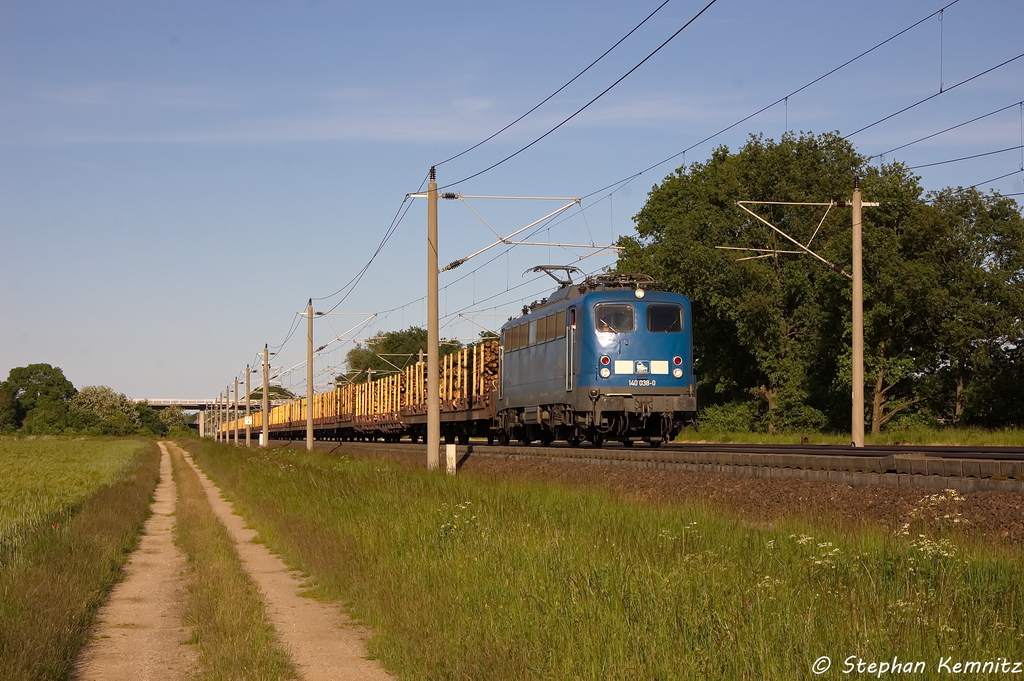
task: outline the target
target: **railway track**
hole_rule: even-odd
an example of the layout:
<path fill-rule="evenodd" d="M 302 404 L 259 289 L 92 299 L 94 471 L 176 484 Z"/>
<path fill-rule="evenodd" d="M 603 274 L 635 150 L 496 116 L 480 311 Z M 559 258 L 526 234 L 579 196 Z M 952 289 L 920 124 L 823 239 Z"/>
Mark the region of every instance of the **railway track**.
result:
<path fill-rule="evenodd" d="M 839 482 L 855 486 L 886 484 L 942 489 L 951 488 L 965 493 L 985 490 L 1024 493 L 1024 448 L 1015 447 L 895 446 L 876 446 L 860 448 L 832 445 L 788 445 L 673 443 L 655 449 L 646 445 L 572 448 L 567 446 L 489 446 L 483 441 L 464 445 L 452 445 L 459 462 L 468 456 L 534 459 L 585 463 L 595 465 L 624 465 L 642 468 L 669 468 L 766 478 L 793 478 Z M 423 444 L 352 442 L 317 442 L 317 448 L 336 450 L 394 451 L 413 455 L 424 451 Z"/>

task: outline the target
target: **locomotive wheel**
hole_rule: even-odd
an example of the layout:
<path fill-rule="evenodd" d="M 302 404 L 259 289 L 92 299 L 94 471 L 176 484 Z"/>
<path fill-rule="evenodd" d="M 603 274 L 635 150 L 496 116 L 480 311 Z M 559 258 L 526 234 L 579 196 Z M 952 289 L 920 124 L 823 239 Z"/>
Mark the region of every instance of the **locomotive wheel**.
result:
<path fill-rule="evenodd" d="M 634 443 L 631 439 L 627 438 L 621 441 L 622 445 L 627 448 L 632 447 Z"/>
<path fill-rule="evenodd" d="M 458 436 L 458 444 L 463 445 L 468 445 L 469 443 L 470 437 L 468 433 L 460 433 Z"/>
<path fill-rule="evenodd" d="M 660 447 L 663 443 L 663 439 L 659 438 L 652 438 L 649 443 L 652 448 L 656 448 Z"/>
<path fill-rule="evenodd" d="M 604 436 L 601 434 L 595 434 L 591 439 L 592 446 L 595 448 L 601 448 L 604 443 Z"/>
<path fill-rule="evenodd" d="M 495 441 L 495 437 L 493 433 L 488 433 L 487 438 L 487 442 L 488 446 L 492 446 L 493 445 Z"/>
<path fill-rule="evenodd" d="M 506 431 L 503 430 L 499 432 L 497 437 L 499 446 L 509 446 L 511 439 L 510 434 Z"/>
<path fill-rule="evenodd" d="M 581 439 L 578 437 L 572 437 L 567 440 L 568 445 L 572 448 L 578 448 L 581 443 Z"/>
<path fill-rule="evenodd" d="M 543 446 L 550 446 L 554 440 L 554 436 L 547 433 L 543 433 L 540 438 L 540 441 Z"/>

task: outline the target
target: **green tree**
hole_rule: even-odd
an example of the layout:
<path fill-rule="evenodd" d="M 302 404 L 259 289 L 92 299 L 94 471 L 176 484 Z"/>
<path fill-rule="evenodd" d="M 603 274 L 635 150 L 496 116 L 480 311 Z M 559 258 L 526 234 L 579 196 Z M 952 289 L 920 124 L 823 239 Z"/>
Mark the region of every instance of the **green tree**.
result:
<path fill-rule="evenodd" d="M 951 395 L 942 411 L 955 423 L 973 419 L 972 403 L 980 400 L 979 390 L 986 391 L 1012 361 L 1024 335 L 1024 218 L 1013 200 L 994 194 L 986 195 L 974 189 L 945 189 L 930 196 L 932 204 L 926 215 L 932 234 L 925 256 L 938 273 L 937 293 L 940 297 L 935 335 L 939 342 L 941 373 Z M 992 407 L 979 405 L 980 410 L 991 411 Z"/>
<path fill-rule="evenodd" d="M 17 422 L 20 426 L 24 418 L 44 399 L 52 403 L 65 403 L 75 395 L 75 387 L 64 375 L 61 368 L 41 363 L 11 369 L 7 379 L 3 384 L 4 388 L 13 398 L 17 407 Z M 51 403 L 46 409 L 51 413 L 54 407 Z"/>
<path fill-rule="evenodd" d="M 863 226 L 864 268 L 865 390 L 868 405 L 868 422 L 876 435 L 889 421 L 922 402 L 921 377 L 931 370 L 937 343 L 933 326 L 939 302 L 936 290 L 939 273 L 922 255 L 924 247 L 934 238 L 924 217 L 928 207 L 924 204 L 918 179 L 900 163 L 868 169 L 862 184 L 865 196 L 883 205 L 864 210 Z M 844 352 L 833 402 L 849 412 L 850 356 Z M 846 288 L 843 304 L 848 310 L 850 289 Z M 849 325 L 845 325 L 844 342 L 849 345 Z"/>
<path fill-rule="evenodd" d="M 778 142 L 753 136 L 737 154 L 720 146 L 708 161 L 677 170 L 652 190 L 647 203 L 636 217 L 637 236 L 622 239 L 624 250 L 617 266 L 618 271 L 641 271 L 655 276 L 669 289 L 691 296 L 699 388 L 704 405 L 759 397 L 768 430 L 824 427 L 825 417 L 812 399 L 830 391 L 840 358 L 842 313 L 835 310 L 848 284 L 846 278 L 808 256 L 776 253 L 795 250 L 792 244 L 736 206 L 738 200 L 818 202 L 847 197 L 854 177 L 863 169 L 864 158 L 835 133 L 786 135 Z M 757 206 L 759 215 L 805 244 L 813 238 L 812 248 L 834 263 L 849 253 L 849 226 L 835 210 L 821 223 L 822 207 Z M 763 250 L 742 253 L 763 257 L 737 262 L 737 251 L 719 250 L 718 246 Z"/>
<path fill-rule="evenodd" d="M 140 434 L 161 437 L 168 433 L 168 427 L 164 421 L 161 413 L 151 407 L 146 401 L 135 403 L 135 409 L 138 415 L 141 425 L 138 431 Z"/>
<path fill-rule="evenodd" d="M 346 356 L 348 371 L 337 377 L 338 381 L 357 383 L 365 382 L 370 375 L 380 376 L 398 371 L 415 362 L 420 351 L 426 353 L 427 343 L 427 330 L 420 327 L 410 327 L 406 330 L 391 332 L 382 332 L 367 340 L 365 344 L 357 344 Z M 455 353 L 462 347 L 458 341 L 448 341 L 441 339 L 440 352 L 442 356 Z"/>
<path fill-rule="evenodd" d="M 99 425 L 100 431 L 106 434 L 131 434 L 143 426 L 142 418 L 133 400 L 107 386 L 85 386 L 71 399 L 71 406 L 74 410 L 95 415 L 100 421 Z"/>
<path fill-rule="evenodd" d="M 190 421 L 189 415 L 185 413 L 183 409 L 177 405 L 173 405 L 160 411 L 159 415 L 159 419 L 165 426 L 167 431 L 177 428 L 187 428 L 187 425 Z"/>
<path fill-rule="evenodd" d="M 3 383 L 0 383 L 0 433 L 12 432 L 17 426 L 17 405 L 13 397 L 5 387 Z"/>
<path fill-rule="evenodd" d="M 26 434 L 35 435 L 55 435 L 64 433 L 68 423 L 68 405 L 66 401 L 53 399 L 45 394 L 36 400 L 32 409 L 28 411 L 24 419 L 21 430 Z"/>

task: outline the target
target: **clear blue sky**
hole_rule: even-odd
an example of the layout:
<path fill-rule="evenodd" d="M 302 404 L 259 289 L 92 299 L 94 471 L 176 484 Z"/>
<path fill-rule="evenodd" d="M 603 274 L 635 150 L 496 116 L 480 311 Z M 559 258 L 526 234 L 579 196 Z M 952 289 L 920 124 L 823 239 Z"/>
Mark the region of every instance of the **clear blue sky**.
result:
<path fill-rule="evenodd" d="M 409 193 L 419 190 L 429 167 L 467 148 L 525 112 L 590 63 L 660 3 L 597 0 L 550 2 L 258 2 L 5 0 L 0 6 L 0 379 L 13 367 L 41 361 L 59 366 L 76 386 L 103 384 L 134 397 L 209 397 L 223 390 L 267 344 L 280 345 L 308 299 L 337 292 L 368 260 Z M 500 168 L 451 189 L 465 194 L 590 197 L 534 237 L 542 241 L 606 244 L 629 232 L 650 188 L 683 162 L 682 156 L 612 191 L 593 193 L 676 153 L 784 96 L 945 5 L 922 0 L 845 2 L 721 0 L 633 74 L 565 126 Z M 963 0 L 850 66 L 684 155 L 687 163 L 704 160 L 718 144 L 737 149 L 751 132 L 777 139 L 785 130 L 848 133 L 1024 52 L 1024 4 L 1016 0 Z M 364 317 L 336 315 L 316 320 L 316 344 L 424 323 L 425 202 L 417 200 L 369 271 L 334 313 L 381 313 L 357 332 L 345 333 Z M 479 332 L 460 312 L 491 328 L 552 287 L 521 274 L 533 264 L 570 263 L 587 250 L 523 246 L 506 253 L 498 248 L 441 277 L 442 335 L 467 338 Z M 708 1 L 672 0 L 649 22 L 573 85 L 518 125 L 477 150 L 437 168 L 442 186 L 481 170 L 547 131 L 629 70 L 702 8 Z M 1024 57 L 851 138 L 860 152 L 871 156 L 1024 99 Z M 1022 111 L 1012 106 L 1003 112 L 889 155 L 913 166 L 1021 145 Z M 926 189 L 975 184 L 1021 169 L 1020 150 L 918 170 Z M 440 204 L 442 262 L 462 257 L 495 240 L 483 222 L 458 201 Z M 546 214 L 554 203 L 477 201 L 470 205 L 496 230 L 506 234 Z M 316 358 L 317 381 L 327 383 L 352 345 L 339 340 Z M 304 360 L 304 329 L 287 342 L 272 364 L 287 368 Z M 981 187 L 1024 193 L 1024 171 Z M 283 385 L 304 390 L 304 369 L 283 377 Z M 607 254 L 582 261 L 588 272 L 614 262 Z M 335 308 L 337 296 L 316 302 L 318 312 Z"/>

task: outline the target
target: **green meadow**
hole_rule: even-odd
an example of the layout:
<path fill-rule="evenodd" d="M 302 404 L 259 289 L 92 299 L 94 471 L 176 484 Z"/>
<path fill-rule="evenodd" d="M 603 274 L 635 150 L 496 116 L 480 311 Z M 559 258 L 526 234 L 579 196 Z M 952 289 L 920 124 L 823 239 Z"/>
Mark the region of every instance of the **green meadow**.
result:
<path fill-rule="evenodd" d="M 80 649 L 86 641 L 93 616 L 120 575 L 120 567 L 136 543 L 158 475 L 160 452 L 155 442 L 139 439 L 44 437 L 36 438 L 4 438 L 0 438 L 0 465 L 5 483 L 0 487 L 0 676 L 7 681 L 69 678 Z"/>
<path fill-rule="evenodd" d="M 1020 549 L 969 543 L 958 534 L 960 497 L 946 493 L 925 496 L 895 534 L 804 518 L 758 527 L 710 508 L 653 507 L 612 498 L 604 493 L 523 482 L 494 483 L 466 475 L 451 477 L 376 460 L 293 450 L 248 450 L 207 442 L 187 445 L 199 463 L 227 493 L 273 549 L 307 574 L 315 596 L 337 601 L 373 631 L 370 651 L 404 679 L 608 679 L 768 679 L 843 678 L 844 661 L 925 661 L 931 674 L 942 660 L 1024 659 L 1024 586 L 1019 577 Z M 816 676 L 811 668 L 824 655 L 834 664 L 826 676 Z"/>
<path fill-rule="evenodd" d="M 131 463 L 142 445 L 140 441 L 110 438 L 37 437 L 33 438 L 0 437 L 0 465 L 4 483 L 0 488 L 0 547 L 21 543 L 26 537 L 25 529 L 38 529 L 67 519 L 76 505 L 102 485 L 107 485 L 118 478 Z"/>

